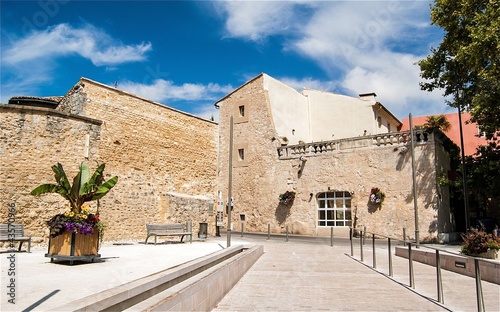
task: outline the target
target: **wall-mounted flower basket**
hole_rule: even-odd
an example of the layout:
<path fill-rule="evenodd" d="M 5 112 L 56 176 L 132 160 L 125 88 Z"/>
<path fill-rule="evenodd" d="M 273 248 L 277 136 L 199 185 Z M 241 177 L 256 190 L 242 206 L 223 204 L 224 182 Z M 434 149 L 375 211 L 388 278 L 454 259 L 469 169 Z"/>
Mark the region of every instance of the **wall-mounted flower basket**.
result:
<path fill-rule="evenodd" d="M 371 189 L 370 199 L 369 197 L 371 203 L 377 204 L 381 204 L 383 201 L 385 197 L 385 194 L 378 188 L 375 187 Z"/>
<path fill-rule="evenodd" d="M 296 193 L 293 191 L 287 191 L 284 193 L 279 195 L 279 200 L 281 204 L 287 205 L 293 203 L 293 202 L 295 198 Z"/>

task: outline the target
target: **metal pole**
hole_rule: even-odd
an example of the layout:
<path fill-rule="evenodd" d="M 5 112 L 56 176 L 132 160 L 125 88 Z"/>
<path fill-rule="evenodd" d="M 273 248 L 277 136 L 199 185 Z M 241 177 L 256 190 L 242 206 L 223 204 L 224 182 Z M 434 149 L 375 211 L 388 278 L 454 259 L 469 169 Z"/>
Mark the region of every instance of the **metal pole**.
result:
<path fill-rule="evenodd" d="M 373 258 L 373 265 L 372 265 L 375 270 L 377 266 L 376 263 L 376 255 L 375 238 L 375 234 L 372 233 L 372 246 L 373 252 L 372 250 Z"/>
<path fill-rule="evenodd" d="M 192 233 L 192 223 L 191 221 L 187 221 L 186 228 L 187 228 L 187 232 Z M 189 235 L 190 239 L 190 243 L 192 243 L 192 235 L 193 234 Z"/>
<path fill-rule="evenodd" d="M 230 247 L 231 243 L 231 215 L 232 205 L 231 207 L 232 201 L 231 202 L 232 194 L 232 169 L 233 147 L 233 116 L 231 116 L 230 119 L 230 132 L 229 153 L 229 170 L 228 191 L 228 199 L 227 203 L 228 211 L 228 218 L 227 239 L 227 247 Z"/>
<path fill-rule="evenodd" d="M 331 227 L 331 231 L 330 235 L 331 233 L 330 238 L 330 245 L 333 246 L 333 227 Z"/>
<path fill-rule="evenodd" d="M 353 230 L 351 226 L 349 233 L 350 243 L 351 253 L 351 257 L 353 257 Z"/>
<path fill-rule="evenodd" d="M 461 102 L 460 91 L 457 96 L 458 108 L 459 128 L 460 134 L 461 152 L 461 156 L 462 160 L 461 163 L 462 167 L 463 191 L 464 200 L 465 220 L 465 227 L 466 227 L 465 231 L 468 231 L 469 227 L 468 212 L 468 201 L 467 188 L 466 173 L 465 158 L 464 143 L 462 126 L 461 111 Z"/>
<path fill-rule="evenodd" d="M 474 260 L 475 268 L 475 274 L 476 290 L 477 306 L 478 312 L 482 312 L 484 311 L 483 300 L 483 296 L 481 283 L 481 279 L 479 261 L 476 257 Z"/>
<path fill-rule="evenodd" d="M 360 258 L 363 263 L 363 232 L 361 232 L 360 235 Z"/>
<path fill-rule="evenodd" d="M 366 226 L 363 226 L 363 246 L 365 244 L 366 236 Z"/>
<path fill-rule="evenodd" d="M 392 256 L 391 238 L 388 238 L 388 250 L 389 268 L 389 276 L 393 276 Z"/>
<path fill-rule="evenodd" d="M 417 196 L 417 184 L 416 180 L 415 159 L 415 140 L 413 126 L 412 115 L 410 112 L 409 117 L 410 128 L 411 146 L 412 173 L 413 183 L 413 190 L 414 204 L 415 226 L 415 234 L 416 246 L 418 249 L 419 245 L 419 230 Z"/>
<path fill-rule="evenodd" d="M 411 288 L 415 288 L 414 280 L 413 263 L 413 259 L 412 250 L 411 248 L 412 244 L 410 241 L 408 244 L 408 250 L 409 268 L 409 272 L 410 286 Z"/>
<path fill-rule="evenodd" d="M 437 282 L 437 286 L 438 302 L 443 303 L 444 303 L 443 292 L 442 279 L 441 272 L 440 257 L 439 250 L 436 250 L 436 264 Z"/>
<path fill-rule="evenodd" d="M 286 242 L 288 242 L 288 224 L 286 227 Z"/>
<path fill-rule="evenodd" d="M 270 237 L 270 225 L 268 222 L 268 231 L 267 238 L 269 241 Z"/>
<path fill-rule="evenodd" d="M 406 228 L 403 228 L 403 238 L 404 246 L 406 246 Z"/>

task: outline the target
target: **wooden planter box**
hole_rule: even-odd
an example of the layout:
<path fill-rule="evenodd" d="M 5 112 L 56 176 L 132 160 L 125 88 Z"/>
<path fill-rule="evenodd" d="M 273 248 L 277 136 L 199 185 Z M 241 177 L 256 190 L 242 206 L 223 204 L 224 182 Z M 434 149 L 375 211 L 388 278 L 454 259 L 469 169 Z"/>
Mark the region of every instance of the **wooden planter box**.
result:
<path fill-rule="evenodd" d="M 95 228 L 94 235 L 88 235 L 78 234 L 71 232 L 65 231 L 60 235 L 54 238 L 49 238 L 48 252 L 45 256 L 51 258 L 51 262 L 55 261 L 65 261 L 69 260 L 71 265 L 76 260 L 89 260 L 93 262 L 96 259 L 100 258 L 100 254 L 98 254 L 99 240 L 99 231 Z"/>

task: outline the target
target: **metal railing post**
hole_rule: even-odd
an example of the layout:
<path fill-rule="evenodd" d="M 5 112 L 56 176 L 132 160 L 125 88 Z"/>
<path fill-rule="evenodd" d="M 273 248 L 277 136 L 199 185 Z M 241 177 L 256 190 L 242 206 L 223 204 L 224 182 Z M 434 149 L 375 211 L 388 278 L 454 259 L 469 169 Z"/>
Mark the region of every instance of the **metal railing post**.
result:
<path fill-rule="evenodd" d="M 270 237 L 270 225 L 268 222 L 268 231 L 267 238 L 269 241 Z"/>
<path fill-rule="evenodd" d="M 437 283 L 437 288 L 438 302 L 443 303 L 444 303 L 443 292 L 442 280 L 441 271 L 440 257 L 439 250 L 436 250 L 436 263 Z"/>
<path fill-rule="evenodd" d="M 474 260 L 475 268 L 475 274 L 476 292 L 477 306 L 478 312 L 484 312 L 484 306 L 482 289 L 481 280 L 480 270 L 479 261 L 476 257 Z"/>
<path fill-rule="evenodd" d="M 354 254 L 353 250 L 354 252 L 353 245 L 353 230 L 351 226 L 349 233 L 350 243 L 351 252 L 351 256 L 352 258 Z"/>
<path fill-rule="evenodd" d="M 392 256 L 392 251 L 391 242 L 391 238 L 388 238 L 388 253 L 389 271 L 389 276 L 393 277 L 393 273 Z"/>
<path fill-rule="evenodd" d="M 365 244 L 366 236 L 366 226 L 363 226 L 363 236 L 362 234 L 363 238 L 363 246 Z"/>
<path fill-rule="evenodd" d="M 406 228 L 403 228 L 403 241 L 405 247 L 406 245 Z"/>
<path fill-rule="evenodd" d="M 333 232 L 333 227 L 331 227 L 331 231 L 330 235 L 331 233 L 330 238 L 330 245 L 333 246 L 334 238 L 333 239 L 333 234 L 334 230 Z"/>
<path fill-rule="evenodd" d="M 187 232 L 192 233 L 192 221 L 187 221 L 186 227 L 187 231 Z M 192 242 L 192 235 L 193 234 L 189 235 L 190 241 L 191 244 Z"/>
<path fill-rule="evenodd" d="M 375 234 L 372 233 L 372 243 L 373 253 L 372 251 L 373 255 L 373 261 L 372 266 L 375 270 L 377 268 L 376 261 L 376 253 L 375 238 Z"/>
<path fill-rule="evenodd" d="M 288 242 L 288 232 L 289 234 L 288 230 L 288 226 L 286 226 L 286 242 Z"/>
<path fill-rule="evenodd" d="M 415 288 L 414 279 L 413 265 L 413 261 L 412 248 L 411 249 L 412 244 L 410 241 L 408 244 L 408 250 L 409 268 L 409 274 L 410 286 L 411 288 Z"/>
<path fill-rule="evenodd" d="M 361 232 L 360 235 L 360 258 L 363 263 L 363 232 Z"/>

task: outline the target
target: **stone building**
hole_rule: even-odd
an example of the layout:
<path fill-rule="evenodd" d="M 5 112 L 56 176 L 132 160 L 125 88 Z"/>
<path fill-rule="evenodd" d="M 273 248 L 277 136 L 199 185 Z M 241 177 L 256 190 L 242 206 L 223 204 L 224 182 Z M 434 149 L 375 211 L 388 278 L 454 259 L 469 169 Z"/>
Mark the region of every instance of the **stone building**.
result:
<path fill-rule="evenodd" d="M 99 83 L 83 78 L 62 98 L 48 98 L 18 97 L 0 106 L 1 146 L 0 189 L 1 219 L 7 221 L 7 204 L 16 204 L 16 222 L 24 224 L 27 234 L 33 236 L 35 242 L 47 241 L 48 231 L 45 221 L 57 213 L 64 212 L 68 205 L 58 194 L 48 194 L 37 197 L 32 196 L 28 193 L 41 183 L 54 183 L 51 166 L 59 162 L 64 166 L 68 177 L 72 178 L 78 169 L 79 163 L 85 161 L 93 171 L 100 163 L 106 163 L 105 174 L 110 177 L 116 175 L 120 178 L 118 183 L 110 193 L 100 201 L 100 218 L 107 223 L 104 240 L 143 240 L 146 236 L 145 223 L 180 222 L 191 221 L 196 234 L 200 222 L 215 222 L 211 214 L 213 198 L 216 191 L 217 149 L 217 124 Z M 96 210 L 96 204 L 92 201 L 91 208 Z"/>
<path fill-rule="evenodd" d="M 230 120 L 233 120 L 232 196 L 234 200 L 232 222 L 238 230 L 243 223 L 246 231 L 266 232 L 269 224 L 272 233 L 283 233 L 288 229 L 289 233 L 309 235 L 328 235 L 333 227 L 335 235 L 347 235 L 349 226 L 366 227 L 369 232 L 400 238 L 404 227 L 412 238 L 415 232 L 415 217 L 410 142 L 410 132 L 396 132 L 402 123 L 377 101 L 374 94 L 362 94 L 359 99 L 321 91 L 305 90 L 301 93 L 265 74 L 260 74 L 216 103 L 220 111 L 220 142 L 218 186 L 220 202 L 224 202 L 229 179 Z M 446 239 L 453 230 L 453 219 L 450 213 L 448 189 L 437 184 L 438 175 L 449 170 L 449 160 L 444 144 L 447 140 L 441 133 L 421 133 L 415 139 L 415 155 L 420 240 Z M 381 203 L 370 201 L 372 188 L 377 188 L 386 195 Z M 284 204 L 278 198 L 287 191 L 296 195 L 293 201 Z"/>
<path fill-rule="evenodd" d="M 381 235 L 401 236 L 403 226 L 411 237 L 414 232 L 414 204 L 409 131 L 397 132 L 402 123 L 377 101 L 375 93 L 363 94 L 358 98 L 307 89 L 301 93 L 262 73 L 216 103 L 220 110 L 219 124 L 171 108 L 105 85 L 83 78 L 62 97 L 51 98 L 17 97 L 0 106 L 1 146 L 0 189 L 1 218 L 6 221 L 8 204 L 16 204 L 16 221 L 25 225 L 26 231 L 37 242 L 47 241 L 48 233 L 45 221 L 68 206 L 60 196 L 52 194 L 35 197 L 28 193 L 40 184 L 54 181 L 51 166 L 60 161 L 70 178 L 75 175 L 80 162 L 86 161 L 93 170 L 101 163 L 106 163 L 105 175 L 119 177 L 118 185 L 100 201 L 100 215 L 107 224 L 104 240 L 111 241 L 142 240 L 146 237 L 145 223 L 192 222 L 196 234 L 200 223 L 208 223 L 208 235 L 215 235 L 215 210 L 222 210 L 228 196 L 230 119 L 234 120 L 232 191 L 234 202 L 232 221 L 236 231 L 244 223 L 245 231 L 266 232 L 269 224 L 273 233 L 284 233 L 287 227 L 291 233 L 310 235 L 329 235 L 332 226 L 336 235 L 347 235 L 349 226 L 362 227 Z M 450 214 L 447 189 L 437 184 L 437 175 L 448 170 L 449 162 L 444 144 L 447 138 L 440 133 L 420 134 L 415 149 L 418 209 L 420 237 L 429 240 L 453 231 L 453 220 Z M 386 194 L 382 203 L 372 203 L 370 199 L 371 188 L 378 188 Z M 280 204 L 279 195 L 288 191 L 295 193 L 294 201 Z M 222 224 L 227 225 L 227 215 Z"/>

